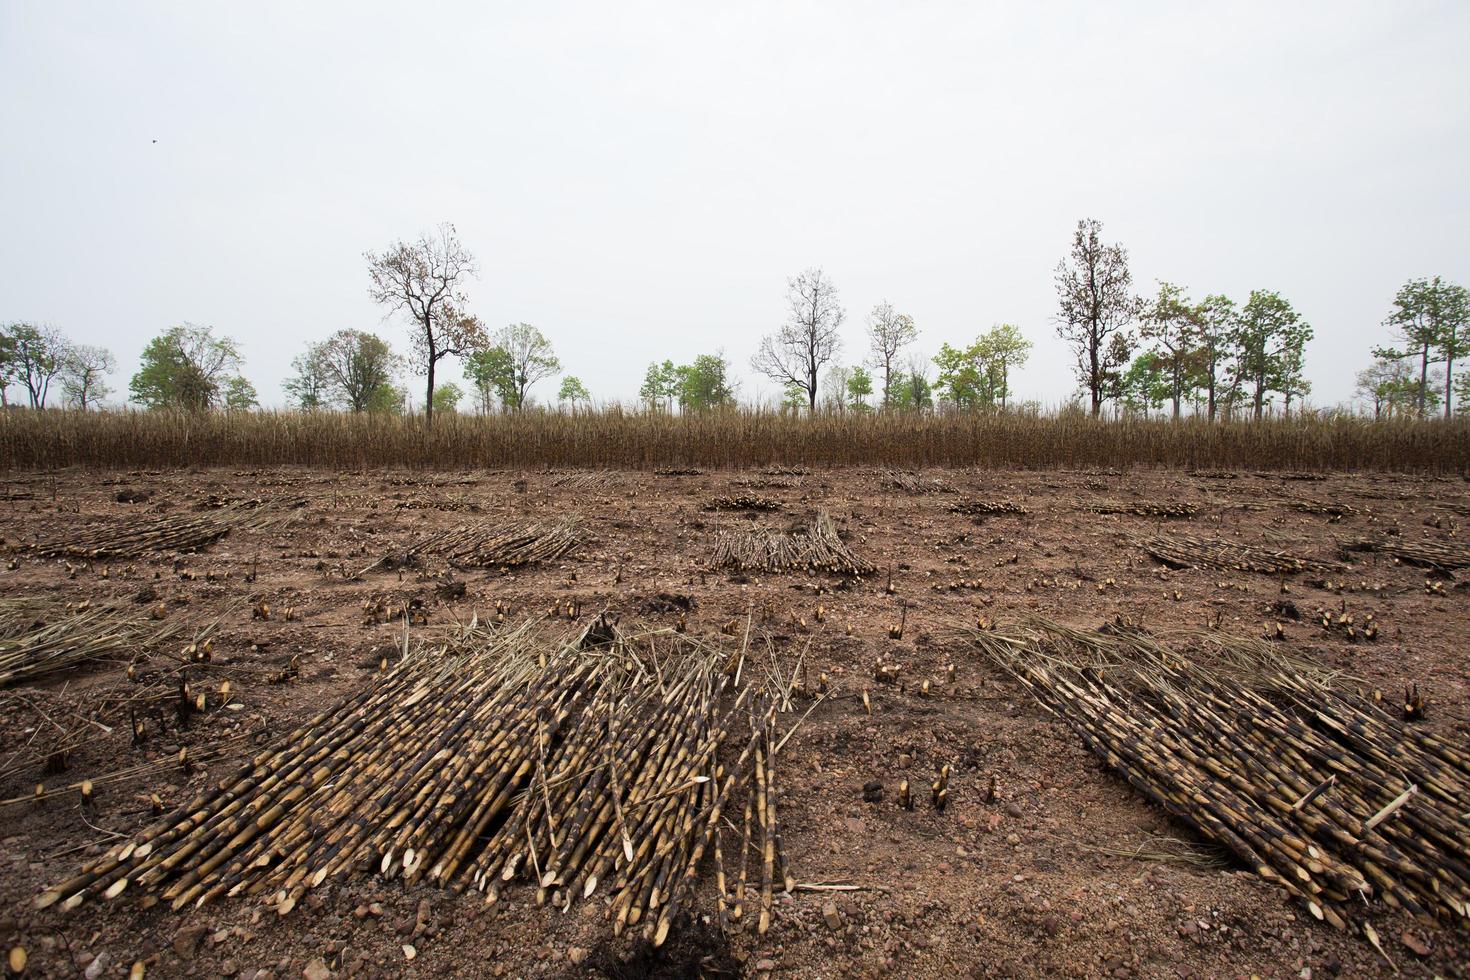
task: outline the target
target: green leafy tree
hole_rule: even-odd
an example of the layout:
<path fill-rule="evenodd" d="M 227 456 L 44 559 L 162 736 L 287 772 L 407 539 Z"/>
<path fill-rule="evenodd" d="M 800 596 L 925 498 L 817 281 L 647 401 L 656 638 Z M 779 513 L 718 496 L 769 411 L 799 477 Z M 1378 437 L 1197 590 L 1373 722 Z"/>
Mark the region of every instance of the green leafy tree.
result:
<path fill-rule="evenodd" d="M 1408 364 L 1402 359 L 1377 358 L 1368 368 L 1356 374 L 1357 393 L 1372 404 L 1375 418 L 1381 418 L 1397 415 L 1418 405 L 1418 384 Z"/>
<path fill-rule="evenodd" d="M 1470 374 L 1462 374 L 1454 381 L 1454 389 L 1456 400 L 1454 411 L 1458 414 L 1470 414 Z"/>
<path fill-rule="evenodd" d="M 1213 294 L 1208 296 L 1195 308 L 1192 326 L 1192 341 L 1196 355 L 1196 366 L 1199 376 L 1199 387 L 1205 391 L 1208 420 L 1215 421 L 1222 400 L 1238 318 L 1236 304 L 1225 295 Z"/>
<path fill-rule="evenodd" d="M 237 375 L 227 379 L 224 384 L 223 397 L 224 409 L 232 411 L 243 411 L 259 407 L 257 393 L 252 383 L 242 376 Z"/>
<path fill-rule="evenodd" d="M 63 391 L 69 402 L 84 411 L 110 394 L 111 390 L 107 383 L 107 375 L 116 368 L 116 359 L 109 349 L 91 345 L 76 345 L 70 348 L 61 376 Z"/>
<path fill-rule="evenodd" d="M 897 312 L 888 301 L 884 300 L 873 308 L 868 317 L 868 333 L 872 366 L 882 371 L 882 407 L 886 409 L 891 405 L 896 359 L 900 351 L 917 339 L 918 331 L 911 316 Z"/>
<path fill-rule="evenodd" d="M 1146 414 L 1158 410 L 1173 397 L 1173 384 L 1170 365 L 1156 352 L 1145 352 L 1134 358 L 1122 379 L 1121 392 L 1124 405 L 1130 410 Z"/>
<path fill-rule="evenodd" d="M 0 406 L 9 407 L 8 390 L 19 376 L 18 346 L 13 334 L 14 325 L 0 326 Z"/>
<path fill-rule="evenodd" d="M 852 371 L 847 381 L 846 388 L 850 407 L 860 412 L 869 409 L 865 399 L 873 393 L 873 379 L 870 373 L 862 366 L 855 366 Z"/>
<path fill-rule="evenodd" d="M 502 408 L 509 409 L 515 396 L 514 371 L 509 352 L 500 346 L 492 346 L 472 353 L 466 360 L 466 374 L 472 382 L 480 399 L 481 411 L 489 413 L 497 399 Z"/>
<path fill-rule="evenodd" d="M 1418 390 L 1416 401 L 1419 414 L 1424 416 L 1430 407 L 1429 386 L 1430 365 L 1439 360 L 1445 364 L 1445 410 L 1449 414 L 1454 361 L 1469 353 L 1466 321 L 1470 319 L 1470 296 L 1464 288 L 1435 278 L 1410 280 L 1396 293 L 1393 309 L 1385 321 L 1405 346 L 1398 348 L 1382 347 L 1374 349 L 1375 357 L 1418 362 Z"/>
<path fill-rule="evenodd" d="M 1059 300 L 1058 334 L 1073 348 L 1077 361 L 1077 375 L 1082 389 L 1089 394 L 1092 416 L 1099 416 L 1104 400 L 1114 396 L 1121 390 L 1121 374 L 1129 363 L 1134 342 L 1129 328 L 1136 317 L 1139 304 L 1133 293 L 1127 253 L 1123 246 L 1102 241 L 1102 223 L 1091 219 L 1079 220 L 1070 253 L 1057 267 L 1055 279 Z"/>
<path fill-rule="evenodd" d="M 432 422 L 436 367 L 442 359 L 451 356 L 465 358 L 485 345 L 484 330 L 478 319 L 465 313 L 464 283 L 476 274 L 475 258 L 460 244 L 454 226 L 446 222 L 414 243 L 396 242 L 381 253 L 365 252 L 371 284 L 370 296 L 392 312 L 404 312 L 413 322 L 412 347 L 416 362 L 426 371 L 426 421 Z"/>
<path fill-rule="evenodd" d="M 390 384 L 383 384 L 371 390 L 363 409 L 367 413 L 398 415 L 404 414 L 407 397 L 407 389 Z"/>
<path fill-rule="evenodd" d="M 953 347 L 946 342 L 942 344 L 939 353 L 932 359 L 939 371 L 934 388 L 942 399 L 962 409 L 974 409 L 989 406 L 988 393 L 991 387 L 986 377 L 980 360 L 977 344 L 962 349 Z"/>
<path fill-rule="evenodd" d="M 682 412 L 706 412 L 732 404 L 735 398 L 735 388 L 729 377 L 729 366 L 723 354 L 704 354 L 696 357 L 692 363 L 675 369 L 678 380 L 678 397 Z"/>
<path fill-rule="evenodd" d="M 974 357 L 985 380 L 989 395 L 989 403 L 993 404 L 998 401 L 1003 410 L 1007 405 L 1010 392 L 1009 379 L 1012 369 L 1023 367 L 1028 359 L 1032 344 L 1022 334 L 1018 326 L 1007 323 L 996 325 L 978 338 L 974 347 Z"/>
<path fill-rule="evenodd" d="M 1160 282 L 1158 296 L 1143 306 L 1140 327 L 1140 338 L 1150 345 L 1150 363 L 1163 373 L 1167 388 L 1167 398 L 1172 405 L 1172 417 L 1177 420 L 1181 417 L 1182 404 L 1194 389 L 1200 360 L 1198 346 L 1200 332 L 1199 307 L 1192 303 L 1181 287 L 1167 282 Z M 1134 360 L 1135 367 L 1144 359 Z"/>
<path fill-rule="evenodd" d="M 508 407 L 518 411 L 525 407 L 530 386 L 561 372 L 561 366 L 550 343 L 536 327 L 525 323 L 516 323 L 501 329 L 495 336 L 495 346 L 504 351 L 509 362 L 509 385 L 502 400 Z"/>
<path fill-rule="evenodd" d="M 331 401 L 331 387 L 321 344 L 313 344 L 302 354 L 296 356 L 291 363 L 293 374 L 282 384 L 289 403 L 305 411 L 313 411 L 326 407 Z"/>
<path fill-rule="evenodd" d="M 458 406 L 464 394 L 463 389 L 458 385 L 451 382 L 441 384 L 434 389 L 433 399 L 434 411 L 447 415 L 452 414 L 457 414 Z"/>
<path fill-rule="evenodd" d="M 655 362 L 649 364 L 644 380 L 639 392 L 640 398 L 656 411 L 662 408 L 672 408 L 675 399 L 679 397 L 680 381 L 679 370 L 671 360 L 666 359 L 661 365 Z"/>
<path fill-rule="evenodd" d="M 318 346 L 317 356 L 326 379 L 327 391 L 332 401 L 342 405 L 354 413 L 372 410 L 371 405 L 385 396 L 394 397 L 393 378 L 401 362 L 388 343 L 376 335 L 365 331 L 345 329 L 336 332 Z M 399 396 L 396 403 L 401 406 L 403 400 Z"/>
<path fill-rule="evenodd" d="M 1262 418 L 1268 394 L 1272 391 L 1283 391 L 1291 365 L 1300 363 L 1305 343 L 1312 338 L 1313 330 L 1283 297 L 1274 291 L 1254 290 L 1242 308 L 1233 333 L 1236 362 L 1233 368 L 1235 385 L 1248 393 L 1255 419 Z"/>
<path fill-rule="evenodd" d="M 798 412 L 803 408 L 808 406 L 808 395 L 807 390 L 804 386 L 789 382 L 783 389 L 782 396 L 779 406 L 782 411 Z"/>
<path fill-rule="evenodd" d="M 926 373 L 927 363 L 922 356 L 913 357 L 907 370 L 896 370 L 893 376 L 893 398 L 890 406 L 900 411 L 927 411 L 933 407 L 933 389 Z"/>
<path fill-rule="evenodd" d="M 576 376 L 568 375 L 562 379 L 558 394 L 558 401 L 569 402 L 574 408 L 579 403 L 586 403 L 591 401 L 590 393 L 582 382 Z"/>
<path fill-rule="evenodd" d="M 232 338 L 215 336 L 212 327 L 185 324 L 171 328 L 150 341 L 143 352 L 139 371 L 133 375 L 129 386 L 132 399 L 150 408 L 176 408 L 201 412 L 216 404 L 224 404 L 241 363 L 238 346 Z"/>

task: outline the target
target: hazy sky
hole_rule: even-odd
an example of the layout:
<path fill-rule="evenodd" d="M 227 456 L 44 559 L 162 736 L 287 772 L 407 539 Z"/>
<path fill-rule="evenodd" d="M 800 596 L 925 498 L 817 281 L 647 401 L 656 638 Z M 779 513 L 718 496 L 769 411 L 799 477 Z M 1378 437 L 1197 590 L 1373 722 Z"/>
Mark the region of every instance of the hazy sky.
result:
<path fill-rule="evenodd" d="M 1095 217 L 1128 248 L 1141 292 L 1162 278 L 1243 300 L 1253 287 L 1280 290 L 1317 329 L 1306 360 L 1318 404 L 1347 399 L 1396 288 L 1408 277 L 1435 274 L 1470 283 L 1470 3 L 738 3 L 130 3 L 0 0 L 0 322 L 32 319 L 116 351 L 120 394 L 149 336 L 187 320 L 238 338 L 263 402 L 281 404 L 280 384 L 305 342 L 345 327 L 375 330 L 406 351 L 407 329 L 371 304 L 362 253 L 451 220 L 482 266 L 469 306 L 491 327 L 522 320 L 538 325 L 597 398 L 634 398 L 647 362 L 721 350 L 736 364 L 746 398 L 777 391 L 748 370 L 759 337 L 782 321 L 786 280 L 810 265 L 825 268 L 848 309 L 844 361 L 863 357 L 865 313 L 883 297 L 916 318 L 925 354 L 1006 320 L 1020 325 L 1037 349 L 1015 381 L 1016 395 L 1055 403 L 1073 392 L 1072 361 L 1055 335 L 1053 271 L 1079 217 Z"/>

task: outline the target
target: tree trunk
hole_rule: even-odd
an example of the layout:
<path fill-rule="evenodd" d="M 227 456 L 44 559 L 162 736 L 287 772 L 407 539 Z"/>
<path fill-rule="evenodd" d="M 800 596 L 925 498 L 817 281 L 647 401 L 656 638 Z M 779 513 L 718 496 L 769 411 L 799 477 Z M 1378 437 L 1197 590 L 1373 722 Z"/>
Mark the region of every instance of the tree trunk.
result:
<path fill-rule="evenodd" d="M 1427 370 L 1429 351 L 1429 345 L 1425 344 L 1421 353 L 1421 377 L 1418 392 L 1418 401 L 1417 408 L 1419 417 L 1424 418 L 1427 413 Z"/>
<path fill-rule="evenodd" d="M 435 370 L 437 359 L 437 353 L 432 342 L 432 334 L 429 335 L 427 366 L 427 392 L 425 409 L 426 425 L 432 425 L 433 401 Z M 428 328 L 426 324 L 426 332 Z"/>
<path fill-rule="evenodd" d="M 1456 341 L 1455 332 L 1452 328 L 1446 350 L 1445 404 L 1444 409 L 1445 418 L 1450 419 L 1452 412 L 1452 381 L 1453 357 Z"/>

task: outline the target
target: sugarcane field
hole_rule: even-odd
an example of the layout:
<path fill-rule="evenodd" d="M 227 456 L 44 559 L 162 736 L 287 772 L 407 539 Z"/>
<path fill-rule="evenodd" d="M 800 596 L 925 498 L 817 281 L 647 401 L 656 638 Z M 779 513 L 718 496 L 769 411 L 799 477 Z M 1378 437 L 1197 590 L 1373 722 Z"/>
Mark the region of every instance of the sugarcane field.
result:
<path fill-rule="evenodd" d="M 1470 864 L 1465 564 L 1470 488 L 1458 477 L 1198 471 L 886 469 L 332 471 L 278 468 L 9 473 L 0 510 L 4 587 L 0 605 L 0 893 L 12 972 L 46 976 L 847 976 L 1016 975 L 1211 976 L 1458 975 L 1465 961 Z"/>

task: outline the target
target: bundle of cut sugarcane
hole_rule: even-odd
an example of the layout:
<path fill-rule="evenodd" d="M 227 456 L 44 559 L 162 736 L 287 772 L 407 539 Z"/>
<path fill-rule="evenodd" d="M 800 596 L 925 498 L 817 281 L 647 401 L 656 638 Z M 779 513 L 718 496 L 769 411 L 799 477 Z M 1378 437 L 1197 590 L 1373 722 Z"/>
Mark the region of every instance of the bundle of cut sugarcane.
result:
<path fill-rule="evenodd" d="M 1101 632 L 1085 632 L 1038 620 L 1019 627 L 970 632 L 973 641 L 1073 728 L 1087 746 L 1144 795 L 1228 850 L 1263 877 L 1300 899 L 1314 916 L 1341 927 L 1373 908 L 1365 901 L 1375 897 L 1388 906 L 1465 923 L 1470 911 L 1470 836 L 1463 819 L 1470 802 L 1470 754 L 1391 717 L 1367 701 L 1337 694 L 1326 671 L 1280 653 L 1271 643 L 1192 633 L 1169 641 L 1124 625 Z M 1371 925 L 1363 920 L 1363 933 L 1376 941 Z"/>
<path fill-rule="evenodd" d="M 776 808 L 777 699 L 741 681 L 743 662 L 673 631 L 629 634 L 599 617 L 577 637 L 551 640 L 529 624 L 488 633 L 472 625 L 444 642 L 412 650 L 377 682 L 321 714 L 156 824 L 38 897 L 36 905 L 73 907 L 91 898 L 141 892 L 145 903 L 169 901 L 176 910 L 228 895 L 259 895 L 282 915 L 328 879 L 360 872 L 482 891 L 494 903 L 514 880 L 528 882 L 538 901 L 564 909 L 602 889 L 615 930 L 641 926 L 655 944 L 662 943 L 692 898 L 700 871 L 711 858 L 716 872 L 717 912 L 727 921 L 756 919 L 762 933 L 768 927 L 774 889 L 791 890 Z M 739 857 L 739 877 L 726 875 L 726 854 Z"/>
<path fill-rule="evenodd" d="M 178 619 L 155 621 L 128 608 L 106 605 L 69 608 L 56 600 L 34 597 L 0 598 L 0 687 L 70 668 L 76 665 L 113 656 L 131 656 L 176 634 L 181 627 Z"/>
<path fill-rule="evenodd" d="M 207 512 L 187 516 L 181 515 L 145 516 L 105 521 L 89 527 L 79 534 L 25 547 L 38 555 L 115 559 L 136 557 L 155 551 L 199 551 L 236 529 L 277 527 L 291 520 L 300 502 L 276 503 L 248 500 Z"/>
<path fill-rule="evenodd" d="M 1101 514 L 1126 514 L 1138 516 L 1183 519 L 1193 518 L 1198 512 L 1196 505 L 1189 503 L 1158 501 L 1126 501 L 1104 500 L 1091 505 L 1089 510 Z"/>
<path fill-rule="evenodd" d="M 598 470 L 562 475 L 551 480 L 551 486 L 561 489 L 580 491 L 611 490 L 623 485 L 623 478 L 612 471 Z"/>
<path fill-rule="evenodd" d="M 1297 498 L 1290 503 L 1293 508 L 1304 513 L 1319 514 L 1334 517 L 1342 517 L 1354 513 L 1354 509 L 1349 505 L 1334 501 L 1309 498 Z"/>
<path fill-rule="evenodd" d="M 524 519 L 510 522 L 482 521 L 457 526 L 420 539 L 402 551 L 383 556 L 356 574 L 360 576 L 380 566 L 394 567 L 412 562 L 422 555 L 430 554 L 442 556 L 455 566 L 517 567 L 540 561 L 553 560 L 568 554 L 584 542 L 585 536 L 578 522 L 571 519 L 555 525 Z"/>
<path fill-rule="evenodd" d="M 712 562 L 715 567 L 727 567 L 739 570 L 797 571 L 821 571 L 852 575 L 864 575 L 872 572 L 875 567 L 852 552 L 841 538 L 832 519 L 825 511 L 818 511 L 810 525 L 784 533 L 762 528 L 743 530 L 722 530 L 717 537 Z"/>
<path fill-rule="evenodd" d="M 703 509 L 712 511 L 725 510 L 773 511 L 781 508 L 780 502 L 774 499 L 753 494 L 740 494 L 712 498 Z"/>
<path fill-rule="evenodd" d="M 958 492 L 954 486 L 939 478 L 926 478 L 916 473 L 890 469 L 885 472 L 880 482 L 881 487 L 913 494 L 940 493 L 953 493 Z"/>
<path fill-rule="evenodd" d="M 1398 537 L 1384 537 L 1357 541 L 1345 546 L 1345 550 L 1382 552 L 1409 564 L 1440 570 L 1452 570 L 1470 567 L 1470 549 L 1430 539 L 1411 540 Z"/>
<path fill-rule="evenodd" d="M 953 513 L 982 516 L 999 515 L 1024 515 L 1030 513 L 1027 509 L 1012 501 L 1003 500 L 989 501 L 981 501 L 973 500 L 959 502 L 953 505 L 948 509 Z"/>
<path fill-rule="evenodd" d="M 1206 567 L 1272 574 L 1292 574 L 1309 570 L 1324 571 L 1341 570 L 1347 567 L 1338 562 L 1299 556 L 1284 552 L 1215 539 L 1210 540 L 1181 536 L 1158 536 L 1138 542 L 1141 548 L 1162 563 L 1177 568 Z"/>

